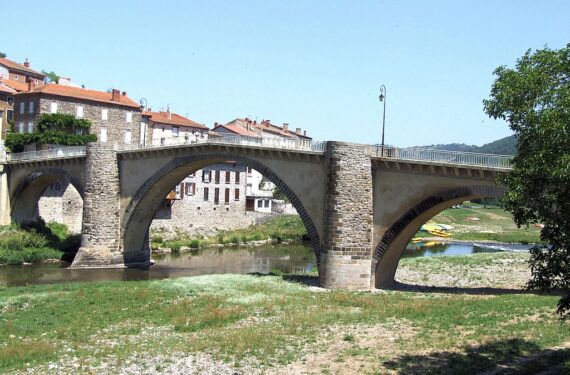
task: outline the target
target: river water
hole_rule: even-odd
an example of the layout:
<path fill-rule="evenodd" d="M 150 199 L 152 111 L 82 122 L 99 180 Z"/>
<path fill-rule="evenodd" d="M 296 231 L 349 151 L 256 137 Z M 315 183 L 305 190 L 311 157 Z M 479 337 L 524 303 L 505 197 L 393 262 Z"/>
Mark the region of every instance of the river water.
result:
<path fill-rule="evenodd" d="M 73 270 L 59 264 L 43 264 L 23 266 L 0 266 L 0 287 L 70 282 L 79 281 L 85 282 L 96 281 L 147 280 L 199 275 L 233 273 L 231 274 L 269 273 L 276 270 L 285 273 L 305 273 L 316 269 L 315 257 L 311 248 L 305 244 L 284 245 L 280 244 L 255 247 L 234 247 L 201 249 L 193 252 L 173 255 L 153 255 L 154 265 L 149 270 L 129 269 L 105 269 Z M 460 255 L 484 252 L 511 251 L 527 251 L 530 245 L 519 245 L 456 243 L 441 243 L 429 242 L 409 245 L 405 252 L 404 257 L 448 255 Z"/>

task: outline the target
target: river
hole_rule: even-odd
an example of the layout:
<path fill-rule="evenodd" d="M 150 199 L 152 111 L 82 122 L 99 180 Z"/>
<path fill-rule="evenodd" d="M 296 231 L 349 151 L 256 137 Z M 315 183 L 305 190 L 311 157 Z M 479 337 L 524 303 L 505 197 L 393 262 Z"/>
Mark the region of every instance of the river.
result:
<path fill-rule="evenodd" d="M 281 272 L 286 273 L 303 273 L 310 272 L 316 268 L 315 257 L 311 248 L 305 244 L 295 244 L 287 245 L 280 244 L 255 247 L 231 247 L 202 249 L 188 253 L 168 255 L 153 255 L 154 265 L 149 270 L 129 269 L 105 269 L 73 270 L 59 264 L 42 264 L 22 266 L 0 266 L 0 287 L 71 282 L 77 281 L 88 282 L 95 281 L 146 280 L 198 275 L 231 273 L 237 274 Z M 448 255 L 460 255 L 484 252 L 511 251 L 528 251 L 529 245 L 482 244 L 462 243 L 445 243 L 428 242 L 409 245 L 405 252 L 404 257 Z"/>

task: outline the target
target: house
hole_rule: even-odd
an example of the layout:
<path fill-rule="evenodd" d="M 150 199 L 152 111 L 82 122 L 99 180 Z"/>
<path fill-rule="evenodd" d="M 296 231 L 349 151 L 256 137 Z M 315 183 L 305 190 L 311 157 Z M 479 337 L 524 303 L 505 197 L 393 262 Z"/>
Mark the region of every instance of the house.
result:
<path fill-rule="evenodd" d="M 183 142 L 189 143 L 208 138 L 209 128 L 192 120 L 173 112 L 172 113 L 168 107 L 167 111 L 154 112 L 150 109 L 142 113 L 142 118 L 141 139 L 144 139 L 143 144 L 162 145 L 175 144 Z"/>
<path fill-rule="evenodd" d="M 13 121 L 13 106 L 14 98 L 13 96 L 17 91 L 3 83 L 3 76 L 0 76 L 0 150 L 2 147 L 3 141 L 5 140 L 6 134 L 9 129 L 9 121 Z"/>
<path fill-rule="evenodd" d="M 5 58 L 0 58 L 0 147 L 9 129 L 8 121 L 13 121 L 13 110 L 14 94 L 26 90 L 30 81 L 39 86 L 44 84 L 45 75 L 30 68 L 30 64 L 28 60 L 21 64 Z"/>
<path fill-rule="evenodd" d="M 141 122 L 141 110 L 139 104 L 128 97 L 126 92 L 115 89 L 106 92 L 52 83 L 47 85 L 35 86 L 35 82 L 29 81 L 27 90 L 14 94 L 14 109 L 15 131 L 22 133 L 27 132 L 33 132 L 37 127 L 38 120 L 42 114 L 55 113 L 60 113 L 72 115 L 78 118 L 84 118 L 91 122 L 91 133 L 96 134 L 100 142 L 115 141 L 121 144 L 139 143 L 140 139 L 139 129 Z"/>
<path fill-rule="evenodd" d="M 237 118 L 225 124 L 216 124 L 211 132 L 227 135 L 229 134 L 250 137 L 254 140 L 256 139 L 301 141 L 310 143 L 312 139 L 306 135 L 306 131 L 302 134 L 300 128 L 296 128 L 295 132 L 289 131 L 289 123 L 284 123 L 282 127 L 272 124 L 270 120 L 263 120 L 260 122 L 246 118 Z M 272 212 L 272 199 L 275 185 L 266 179 L 257 171 L 248 167 L 247 170 L 246 195 L 246 211 L 252 211 L 270 213 Z"/>

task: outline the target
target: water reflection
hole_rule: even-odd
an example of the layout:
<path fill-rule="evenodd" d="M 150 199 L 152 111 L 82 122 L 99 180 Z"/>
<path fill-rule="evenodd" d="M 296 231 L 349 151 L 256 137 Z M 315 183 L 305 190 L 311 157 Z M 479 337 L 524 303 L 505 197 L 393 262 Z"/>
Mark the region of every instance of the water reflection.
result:
<path fill-rule="evenodd" d="M 271 245 L 252 248 L 231 248 L 205 249 L 177 255 L 156 255 L 152 257 L 156 264 L 148 270 L 132 269 L 71 269 L 58 264 L 42 264 L 27 266 L 8 266 L 0 267 L 0 287 L 80 281 L 84 282 L 101 281 L 140 280 L 160 279 L 174 277 L 232 273 L 232 274 L 267 273 L 276 270 L 286 273 L 301 273 L 310 272 L 316 263 L 313 251 L 309 246 L 302 245 Z"/>
<path fill-rule="evenodd" d="M 515 244 L 495 244 L 473 243 L 446 243 L 431 241 L 427 242 L 409 243 L 402 257 L 418 257 L 444 255 L 465 255 L 479 253 L 485 253 L 505 251 L 525 251 L 529 249 L 531 245 Z"/>
<path fill-rule="evenodd" d="M 79 270 L 67 268 L 58 264 L 44 264 L 28 266 L 0 266 L 0 287 L 50 283 L 135 280 L 145 280 L 214 274 L 233 273 L 231 274 L 266 273 L 276 270 L 286 273 L 304 273 L 313 271 L 317 264 L 312 250 L 308 245 L 299 244 L 295 245 L 270 245 L 251 248 L 211 248 L 178 255 L 153 255 L 155 263 L 149 270 L 129 269 L 87 269 Z M 443 255 L 460 255 L 484 252 L 492 252 L 510 250 L 527 250 L 530 246 L 524 245 L 472 244 L 464 243 L 418 243 L 409 245 L 404 254 L 405 257 L 413 257 Z"/>

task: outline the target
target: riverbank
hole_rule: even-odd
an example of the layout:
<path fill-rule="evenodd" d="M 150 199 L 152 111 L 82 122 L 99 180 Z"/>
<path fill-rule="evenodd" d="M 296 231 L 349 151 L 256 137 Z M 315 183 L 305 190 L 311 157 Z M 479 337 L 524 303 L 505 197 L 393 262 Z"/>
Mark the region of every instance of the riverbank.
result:
<path fill-rule="evenodd" d="M 46 224 L 42 221 L 31 225 L 22 227 L 15 224 L 4 226 L 0 226 L 0 265 L 18 265 L 65 260 L 69 261 L 72 260 L 80 244 L 80 236 L 68 234 L 67 227 L 62 224 L 52 223 Z"/>
<path fill-rule="evenodd" d="M 194 249 L 209 247 L 246 245 L 253 246 L 257 246 L 270 243 L 286 243 L 299 242 L 306 238 L 306 231 L 300 217 L 296 215 L 283 215 L 272 219 L 262 224 L 251 226 L 247 228 L 228 231 L 220 230 L 216 236 L 207 238 L 201 236 L 197 237 L 189 236 L 183 233 L 178 233 L 177 238 L 166 240 L 159 231 L 151 233 L 151 250 L 155 253 L 182 252 Z"/>
<path fill-rule="evenodd" d="M 499 366 L 534 372 L 562 363 L 570 370 L 570 326 L 560 324 L 555 313 L 557 296 L 528 293 L 520 289 L 527 267 L 525 253 L 501 253 L 464 256 L 402 259 L 397 278 L 400 283 L 397 290 L 366 292 L 328 291 L 318 288 L 316 275 L 218 275 L 150 281 L 74 283 L 0 289 L 0 372 L 39 374 L 50 373 L 148 374 L 153 373 L 185 374 L 323 373 L 353 374 L 368 373 L 471 373 L 490 370 Z"/>

